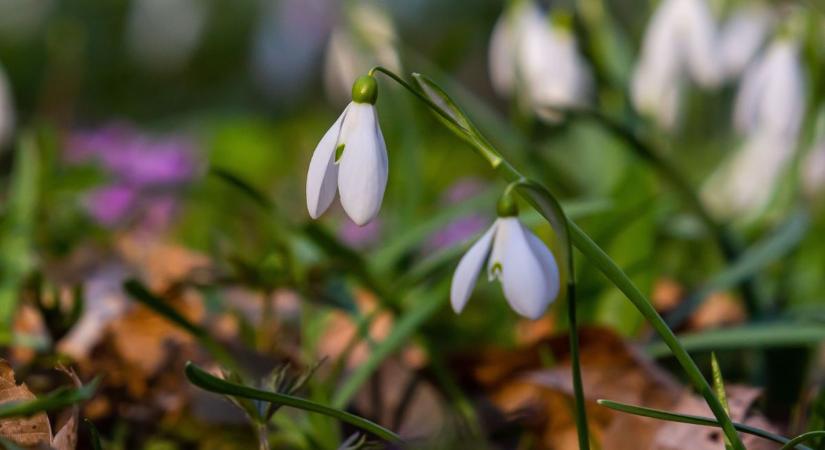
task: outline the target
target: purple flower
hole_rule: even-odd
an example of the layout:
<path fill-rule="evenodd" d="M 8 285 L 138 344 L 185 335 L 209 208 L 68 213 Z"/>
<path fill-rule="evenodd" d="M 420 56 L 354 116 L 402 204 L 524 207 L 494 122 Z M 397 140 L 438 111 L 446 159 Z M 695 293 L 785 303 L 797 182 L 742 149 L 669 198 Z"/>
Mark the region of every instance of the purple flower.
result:
<path fill-rule="evenodd" d="M 111 185 L 100 188 L 89 193 L 86 198 L 86 206 L 89 213 L 98 223 L 107 226 L 112 226 L 123 221 L 131 211 L 137 198 L 137 192 L 133 189 L 129 187 L 120 185 Z"/>
<path fill-rule="evenodd" d="M 173 190 L 191 181 L 197 174 L 196 148 L 191 140 L 178 136 L 159 136 L 147 135 L 128 123 L 114 122 L 101 128 L 72 133 L 66 141 L 65 160 L 70 164 L 97 164 L 111 179 L 111 183 L 88 194 L 85 203 L 90 215 L 99 223 L 109 227 L 122 224 L 127 219 L 136 219 L 140 224 L 154 228 L 168 224 L 173 217 L 177 201 Z"/>

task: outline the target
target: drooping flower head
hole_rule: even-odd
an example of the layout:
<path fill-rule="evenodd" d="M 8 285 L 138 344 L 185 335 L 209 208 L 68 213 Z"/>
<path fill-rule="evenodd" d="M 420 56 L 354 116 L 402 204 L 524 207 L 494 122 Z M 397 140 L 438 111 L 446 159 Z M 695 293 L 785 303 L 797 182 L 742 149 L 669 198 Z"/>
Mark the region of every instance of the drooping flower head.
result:
<path fill-rule="evenodd" d="M 517 205 L 511 195 L 507 191 L 500 201 L 498 207 L 498 218 L 493 224 L 471 248 L 459 262 L 452 280 L 451 289 L 451 303 L 454 310 L 459 314 L 467 304 L 480 272 L 485 265 L 489 281 L 498 280 L 501 284 L 506 299 L 514 311 L 528 319 L 538 319 L 558 295 L 560 288 L 560 274 L 555 258 L 545 244 L 519 221 Z"/>
<path fill-rule="evenodd" d="M 592 85 L 592 80 L 589 69 L 579 53 L 568 15 L 558 10 L 549 16 L 532 0 L 517 3 L 498 20 L 491 38 L 489 59 L 491 79 L 494 88 L 500 95 L 507 96 L 522 94 L 531 108 L 546 119 L 558 120 L 558 111 L 584 105 L 588 102 Z"/>
<path fill-rule="evenodd" d="M 716 47 L 717 39 L 716 24 L 705 0 L 664 0 L 652 16 L 645 34 L 640 56 L 633 76 L 631 88 L 634 105 L 640 111 L 654 118 L 659 125 L 670 130 L 676 125 L 680 103 L 681 87 L 684 79 L 690 79 L 702 87 L 709 88 L 717 86 L 722 81 L 722 69 Z"/>
<path fill-rule="evenodd" d="M 352 101 L 322 138 L 314 151 L 308 170 L 306 191 L 308 212 L 313 219 L 317 218 L 327 210 L 338 191 L 343 209 L 355 223 L 362 226 L 368 223 L 378 214 L 386 187 L 388 172 L 387 152 L 374 104 L 377 98 L 377 82 L 372 76 L 364 76 L 355 81 L 352 90 Z"/>

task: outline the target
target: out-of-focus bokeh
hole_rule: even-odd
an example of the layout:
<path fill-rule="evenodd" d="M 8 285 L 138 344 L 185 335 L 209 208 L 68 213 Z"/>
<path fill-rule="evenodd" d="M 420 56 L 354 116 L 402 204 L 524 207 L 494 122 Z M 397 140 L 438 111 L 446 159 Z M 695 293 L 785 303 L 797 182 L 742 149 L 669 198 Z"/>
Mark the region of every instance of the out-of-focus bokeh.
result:
<path fill-rule="evenodd" d="M 359 448 L 361 439 L 382 449 L 382 440 L 325 416 L 284 408 L 262 419 L 264 406 L 221 398 L 194 387 L 183 373 L 187 360 L 243 384 L 288 393 L 368 418 L 422 448 L 577 449 L 567 335 L 569 304 L 562 293 L 539 320 L 526 320 L 510 310 L 498 283 L 482 274 L 466 309 L 458 316 L 449 308 L 450 280 L 463 253 L 496 220 L 496 201 L 506 185 L 492 168 L 405 88 L 379 72 L 376 110 L 388 153 L 388 185 L 378 217 L 362 228 L 351 221 L 338 202 L 316 221 L 307 214 L 307 170 L 317 143 L 349 102 L 354 80 L 379 65 L 412 82 L 411 72 L 424 73 L 444 89 L 507 160 L 558 196 L 567 215 L 592 237 L 652 302 L 709 378 L 711 351 L 720 360 L 733 419 L 788 436 L 825 427 L 825 241 L 825 5 L 819 0 L 472 0 L 0 0 L 0 330 L 3 379 L 26 383 L 31 399 L 74 382 L 54 367 L 73 367 L 83 384 L 101 376 L 94 394 L 73 416 L 94 423 L 107 449 L 223 449 L 238 448 L 309 449 Z M 602 449 L 713 449 L 725 446 L 719 430 L 633 418 L 596 405 L 599 398 L 707 416 L 709 411 L 653 329 L 591 259 L 575 253 L 584 387 L 592 438 Z M 0 419 L 0 437 L 31 449 L 42 443 L 61 450 L 93 448 L 87 426 L 73 424 L 75 445 L 58 442 L 59 409 L 33 419 L 52 431 L 20 437 L 3 427 L 22 427 L 20 419 Z M 519 218 L 559 256 L 564 250 L 558 234 L 524 202 Z M 748 448 L 779 448 L 749 436 Z"/>

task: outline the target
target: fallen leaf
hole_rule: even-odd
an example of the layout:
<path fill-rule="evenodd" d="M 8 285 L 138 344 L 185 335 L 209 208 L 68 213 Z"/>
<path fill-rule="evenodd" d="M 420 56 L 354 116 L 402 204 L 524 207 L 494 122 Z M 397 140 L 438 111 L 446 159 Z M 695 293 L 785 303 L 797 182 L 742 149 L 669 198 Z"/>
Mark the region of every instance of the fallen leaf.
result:
<path fill-rule="evenodd" d="M 31 448 L 43 445 L 48 446 L 51 442 L 51 427 L 47 415 L 41 412 L 29 417 L 15 417 L 0 420 L 0 436 L 1 436 L 20 446 Z M 24 383 L 19 385 L 16 383 L 14 371 L 7 361 L 0 359 L 0 404 L 33 400 L 37 398 Z"/>

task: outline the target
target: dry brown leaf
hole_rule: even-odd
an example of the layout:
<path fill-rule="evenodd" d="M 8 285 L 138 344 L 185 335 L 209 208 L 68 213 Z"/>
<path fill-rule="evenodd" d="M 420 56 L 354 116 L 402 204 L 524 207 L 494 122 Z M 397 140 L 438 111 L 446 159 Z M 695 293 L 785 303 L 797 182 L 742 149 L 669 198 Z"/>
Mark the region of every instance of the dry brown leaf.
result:
<path fill-rule="evenodd" d="M 41 412 L 30 417 L 21 417 L 9 418 L 0 420 L 0 435 L 20 446 L 30 448 L 51 444 L 51 429 L 47 414 Z M 35 400 L 36 396 L 24 384 L 17 385 L 13 370 L 7 361 L 0 359 L 0 404 L 11 402 Z"/>
<path fill-rule="evenodd" d="M 52 441 L 52 447 L 56 450 L 75 450 L 77 446 L 77 436 L 80 408 L 76 403 L 68 412 L 68 416 L 63 425 L 55 435 Z M 61 365 L 56 368 L 66 374 L 71 380 L 75 388 L 82 388 L 82 382 L 73 369 Z"/>
<path fill-rule="evenodd" d="M 659 422 L 659 428 L 651 446 L 652 450 L 717 450 L 723 447 L 723 434 L 719 429 L 671 422 Z M 734 421 L 740 422 L 759 427 L 768 431 L 777 432 L 775 428 L 770 425 L 764 417 L 751 411 L 751 407 L 761 394 L 761 389 L 738 385 L 727 385 L 726 391 L 731 417 Z M 712 413 L 701 398 L 689 392 L 685 392 L 676 404 L 669 409 L 684 414 L 712 417 Z M 746 448 L 753 450 L 763 450 L 778 449 L 779 445 L 751 435 L 743 435 L 743 440 Z"/>

